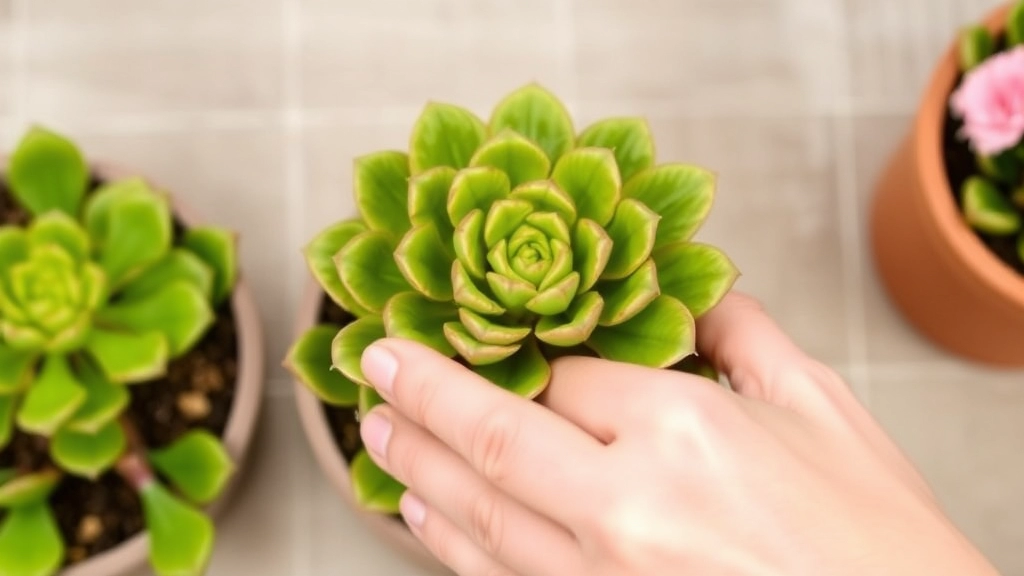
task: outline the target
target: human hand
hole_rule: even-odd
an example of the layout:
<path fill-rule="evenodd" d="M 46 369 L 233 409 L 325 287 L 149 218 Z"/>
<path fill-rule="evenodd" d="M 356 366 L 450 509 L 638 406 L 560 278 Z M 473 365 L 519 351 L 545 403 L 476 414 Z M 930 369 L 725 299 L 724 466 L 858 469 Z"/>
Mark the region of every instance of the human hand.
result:
<path fill-rule="evenodd" d="M 730 380 L 733 391 L 696 376 L 587 358 L 566 358 L 554 362 L 552 382 L 538 404 L 497 388 L 451 360 L 412 342 L 384 340 L 366 350 L 362 370 L 389 404 L 376 407 L 362 422 L 362 435 L 372 459 L 410 488 L 400 503 L 406 523 L 433 553 L 462 576 L 515 576 L 815 575 L 985 575 L 997 573 L 946 518 L 926 484 L 834 372 L 800 352 L 753 300 L 732 294 L 698 323 L 699 350 Z"/>

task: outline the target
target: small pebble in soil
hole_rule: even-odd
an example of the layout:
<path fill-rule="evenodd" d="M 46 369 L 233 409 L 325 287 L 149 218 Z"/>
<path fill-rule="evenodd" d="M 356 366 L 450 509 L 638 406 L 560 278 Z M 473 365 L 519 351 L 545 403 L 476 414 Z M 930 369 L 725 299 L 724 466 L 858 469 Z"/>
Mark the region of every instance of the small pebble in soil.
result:
<path fill-rule="evenodd" d="M 77 542 L 84 544 L 90 544 L 96 541 L 102 535 L 104 527 L 101 518 L 96 515 L 90 514 L 82 517 L 79 523 L 76 535 Z"/>
<path fill-rule="evenodd" d="M 209 399 L 205 393 L 198 391 L 190 391 L 180 393 L 177 398 L 177 407 L 180 414 L 190 421 L 197 421 L 206 418 L 210 413 L 212 408 Z"/>

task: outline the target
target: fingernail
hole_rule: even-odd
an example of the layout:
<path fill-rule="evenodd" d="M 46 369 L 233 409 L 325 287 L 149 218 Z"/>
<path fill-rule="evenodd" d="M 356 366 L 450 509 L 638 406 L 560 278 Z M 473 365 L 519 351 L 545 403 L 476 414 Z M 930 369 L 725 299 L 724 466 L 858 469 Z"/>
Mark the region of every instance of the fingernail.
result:
<path fill-rule="evenodd" d="M 417 528 L 421 527 L 425 519 L 426 513 L 426 505 L 417 497 L 407 490 L 401 498 L 399 505 L 401 514 L 407 523 L 411 526 Z"/>
<path fill-rule="evenodd" d="M 360 431 L 363 442 L 369 451 L 383 461 L 386 457 L 387 446 L 392 432 L 392 426 L 389 420 L 384 416 L 376 412 L 370 412 L 363 420 L 360 427 Z"/>
<path fill-rule="evenodd" d="M 391 352 L 382 346 L 374 344 L 367 348 L 364 352 L 361 359 L 361 367 L 364 375 L 379 393 L 386 397 L 391 395 L 393 384 L 398 368 L 397 359 Z"/>

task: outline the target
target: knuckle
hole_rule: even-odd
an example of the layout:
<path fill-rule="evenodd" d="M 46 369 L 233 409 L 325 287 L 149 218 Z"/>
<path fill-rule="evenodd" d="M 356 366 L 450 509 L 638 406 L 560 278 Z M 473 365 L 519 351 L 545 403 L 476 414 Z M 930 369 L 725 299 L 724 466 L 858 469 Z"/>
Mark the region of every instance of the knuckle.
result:
<path fill-rule="evenodd" d="M 471 437 L 469 451 L 471 463 L 485 479 L 494 484 L 502 484 L 513 465 L 512 456 L 519 433 L 520 424 L 518 418 L 503 410 L 499 409 L 492 411 L 479 421 Z"/>
<path fill-rule="evenodd" d="M 492 493 L 486 492 L 477 496 L 471 504 L 469 520 L 469 528 L 473 539 L 488 556 L 495 557 L 500 555 L 502 548 L 504 536 L 504 510 L 496 495 Z"/>

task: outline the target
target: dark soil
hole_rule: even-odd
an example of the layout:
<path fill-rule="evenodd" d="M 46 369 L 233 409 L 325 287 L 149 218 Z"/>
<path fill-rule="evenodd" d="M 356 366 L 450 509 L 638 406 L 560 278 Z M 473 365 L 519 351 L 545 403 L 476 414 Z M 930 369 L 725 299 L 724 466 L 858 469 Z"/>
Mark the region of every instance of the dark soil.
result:
<path fill-rule="evenodd" d="M 217 309 L 215 323 L 200 342 L 190 352 L 171 362 L 165 377 L 130 386 L 131 401 L 125 415 L 134 425 L 148 447 L 157 448 L 169 444 L 189 430 L 202 428 L 222 437 L 234 398 L 237 374 L 237 347 L 236 326 L 230 305 L 226 303 Z M 67 547 L 66 565 L 73 564 L 113 548 L 144 530 L 144 520 L 140 503 L 134 491 L 119 475 L 111 470 L 94 482 L 67 475 L 49 499 Z M 47 439 L 18 432 L 10 444 L 0 452 L 0 467 L 13 467 L 25 471 L 38 470 L 52 465 L 48 456 Z M 0 224 L 25 225 L 28 216 L 14 203 L 0 178 Z M 184 227 L 175 221 L 175 237 L 179 239 Z M 99 184 L 94 180 L 92 190 Z"/>
<path fill-rule="evenodd" d="M 963 125 L 962 121 L 954 117 L 947 109 L 943 146 L 945 163 L 950 184 L 956 204 L 962 208 L 960 192 L 965 181 L 981 172 L 975 156 L 970 149 L 967 142 L 958 136 Z M 987 247 L 1002 261 L 1022 275 L 1024 275 L 1024 262 L 1016 251 L 1017 235 L 1005 236 L 994 236 L 975 231 L 976 234 Z M 1003 191 L 1009 195 L 1010 191 L 1003 187 Z M 958 78 L 957 85 L 961 82 Z"/>

